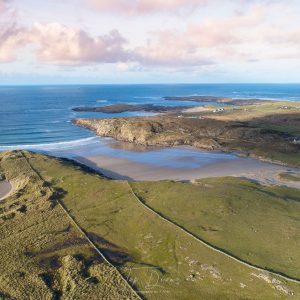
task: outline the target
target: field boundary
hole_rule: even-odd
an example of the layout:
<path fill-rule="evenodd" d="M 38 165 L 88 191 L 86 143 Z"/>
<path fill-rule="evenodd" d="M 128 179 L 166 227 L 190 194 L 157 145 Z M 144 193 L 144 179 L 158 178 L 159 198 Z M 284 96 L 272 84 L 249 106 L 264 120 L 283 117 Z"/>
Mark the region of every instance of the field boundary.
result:
<path fill-rule="evenodd" d="M 126 182 L 130 189 L 131 193 L 140 204 L 146 209 L 154 214 L 161 219 L 170 224 L 177 227 L 181 232 L 183 232 L 198 242 L 210 249 L 231 259 L 237 262 L 254 270 L 271 274 L 287 281 L 299 284 L 300 283 L 300 279 L 294 278 L 284 274 L 257 266 L 241 259 L 235 256 L 223 249 L 213 245 L 200 238 L 182 226 L 171 220 L 166 217 L 160 213 L 156 211 L 142 201 L 138 195 L 134 191 L 132 187 L 128 181 Z"/>
<path fill-rule="evenodd" d="M 143 299 L 140 294 L 136 291 L 126 279 L 124 275 L 111 263 L 99 249 L 88 236 L 85 232 L 77 222 L 73 216 L 69 213 L 67 209 L 62 202 L 58 199 L 56 201 L 60 207 L 67 216 L 71 222 L 72 223 L 73 223 L 76 229 L 83 235 L 90 245 L 100 256 L 106 263 L 118 272 L 122 279 L 138 299 L 143 300 Z M 22 155 L 33 172 L 37 175 L 40 180 L 44 183 L 45 181 L 38 171 L 32 166 L 29 160 L 26 155 L 23 151 L 20 151 Z M 52 192 L 50 193 L 54 193 L 54 192 L 51 187 L 46 187 Z"/>

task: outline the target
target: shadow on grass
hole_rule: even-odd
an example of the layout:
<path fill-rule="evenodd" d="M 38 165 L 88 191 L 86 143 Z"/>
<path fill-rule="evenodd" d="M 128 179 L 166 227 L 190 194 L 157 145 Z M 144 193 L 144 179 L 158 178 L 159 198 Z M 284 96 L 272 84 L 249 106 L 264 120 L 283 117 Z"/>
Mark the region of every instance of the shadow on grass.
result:
<path fill-rule="evenodd" d="M 109 261 L 115 265 L 121 265 L 127 262 L 132 261 L 133 261 L 133 259 L 129 254 L 125 252 L 116 245 L 108 241 L 102 237 L 94 233 L 91 232 L 87 233 L 87 234 L 91 241 L 97 245 L 99 249 Z"/>

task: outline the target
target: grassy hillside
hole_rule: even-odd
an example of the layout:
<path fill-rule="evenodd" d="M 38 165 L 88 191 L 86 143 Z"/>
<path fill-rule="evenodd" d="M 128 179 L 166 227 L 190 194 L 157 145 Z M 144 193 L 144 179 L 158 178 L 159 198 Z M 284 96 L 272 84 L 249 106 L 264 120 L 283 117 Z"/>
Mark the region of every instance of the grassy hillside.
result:
<path fill-rule="evenodd" d="M 53 194 L 46 183 L 40 179 L 27 162 L 25 158 L 19 153 L 1 154 L 0 159 L 1 173 L 14 184 L 15 192 L 12 196 L 0 202 L 0 257 L 0 299 L 112 299 L 136 299 L 134 294 L 115 269 L 103 261 L 56 202 L 62 191 L 58 190 Z M 41 159 L 48 159 L 40 156 Z"/>
<path fill-rule="evenodd" d="M 1 240 L 0 253 L 5 259 L 0 261 L 0 269 L 4 270 L 0 277 L 0 290 L 2 294 L 18 299 L 27 299 L 21 294 L 24 289 L 36 299 L 103 299 L 135 299 L 130 285 L 136 287 L 144 299 L 300 299 L 300 285 L 262 271 L 253 269 L 207 247 L 184 232 L 178 226 L 168 223 L 146 208 L 135 198 L 127 182 L 108 180 L 71 162 L 27 152 L 1 154 L 1 172 L 13 183 L 16 190 L 14 194 L 0 203 L 0 232 Z M 246 247 L 253 253 L 252 243 L 256 243 L 255 254 L 247 257 L 253 258 L 263 267 L 272 264 L 281 272 L 299 276 L 296 268 L 298 257 L 294 250 L 299 242 L 298 193 L 293 190 L 268 189 L 235 179 L 216 179 L 201 181 L 197 185 L 168 182 L 131 184 L 135 191 L 152 207 L 174 221 L 217 245 L 222 242 L 227 249 L 243 257 Z M 262 230 L 264 220 L 262 211 L 267 209 L 265 227 L 270 228 L 269 220 L 279 218 L 277 223 L 288 222 L 281 227 L 286 234 L 280 234 L 275 230 L 270 232 L 270 237 L 276 233 L 279 237 L 274 236 L 274 247 L 267 247 L 266 234 L 257 236 L 256 229 Z M 248 241 L 244 248 L 242 235 L 237 228 L 245 229 L 244 222 L 255 229 L 246 231 Z M 93 243 L 117 269 L 102 260 L 93 248 Z M 265 249 L 270 250 L 269 255 L 277 255 L 278 265 L 271 259 L 264 261 Z M 245 221 L 247 215 L 243 208 L 248 205 L 250 216 L 256 211 L 260 217 L 255 220 L 254 216 Z M 221 193 L 231 199 L 232 206 L 220 201 Z M 228 218 L 226 223 L 222 215 L 233 217 L 232 221 Z M 118 271 L 122 273 L 128 282 L 123 281 Z M 260 202 L 256 198 L 259 193 L 263 195 Z M 293 258 L 293 262 L 285 262 L 286 258 Z M 291 251 L 288 255 L 284 252 L 290 247 Z M 243 190 L 247 190 L 248 195 L 244 197 Z M 207 230 L 197 231 L 201 226 Z M 211 237 L 215 231 L 217 238 Z"/>
<path fill-rule="evenodd" d="M 287 274 L 292 277 L 300 278 L 300 271 L 298 265 L 300 258 L 299 246 L 300 242 L 300 191 L 281 187 L 264 187 L 246 180 L 228 177 L 229 178 L 217 178 L 198 180 L 195 184 L 164 181 L 157 183 L 147 183 L 139 182 L 131 183 L 135 192 L 144 202 L 158 212 L 182 226 L 192 233 L 248 262 Z"/>

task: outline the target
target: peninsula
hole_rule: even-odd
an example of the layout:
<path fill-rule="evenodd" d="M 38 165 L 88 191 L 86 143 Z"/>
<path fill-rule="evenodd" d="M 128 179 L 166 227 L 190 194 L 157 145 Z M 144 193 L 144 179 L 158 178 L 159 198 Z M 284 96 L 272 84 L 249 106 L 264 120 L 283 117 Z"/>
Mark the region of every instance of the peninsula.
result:
<path fill-rule="evenodd" d="M 300 103 L 294 102 L 265 101 L 256 103 L 239 101 L 239 105 L 221 106 L 211 106 L 183 109 L 179 112 L 147 117 L 138 117 L 103 119 L 97 118 L 84 119 L 80 118 L 72 121 L 75 125 L 82 126 L 96 132 L 99 136 L 110 137 L 120 140 L 144 145 L 159 146 L 166 146 L 189 145 L 200 149 L 219 150 L 229 152 L 237 152 L 243 155 L 256 157 L 265 160 L 270 160 L 289 165 L 300 166 L 300 144 L 295 142 L 300 135 Z"/>

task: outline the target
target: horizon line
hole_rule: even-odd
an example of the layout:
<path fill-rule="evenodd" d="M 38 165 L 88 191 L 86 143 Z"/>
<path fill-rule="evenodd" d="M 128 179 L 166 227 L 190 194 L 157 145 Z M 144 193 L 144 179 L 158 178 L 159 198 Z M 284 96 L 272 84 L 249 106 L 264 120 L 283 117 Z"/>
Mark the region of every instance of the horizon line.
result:
<path fill-rule="evenodd" d="M 40 86 L 79 86 L 77 85 L 86 86 L 93 86 L 120 85 L 126 86 L 133 85 L 300 85 L 300 82 L 245 82 L 236 82 L 228 83 L 224 82 L 210 83 L 196 83 L 198 82 L 190 83 L 185 83 L 181 82 L 175 83 L 169 83 L 165 82 L 159 83 L 154 83 L 148 82 L 150 83 L 36 83 L 12 84 L 0 84 L 0 87 L 13 87 Z"/>

